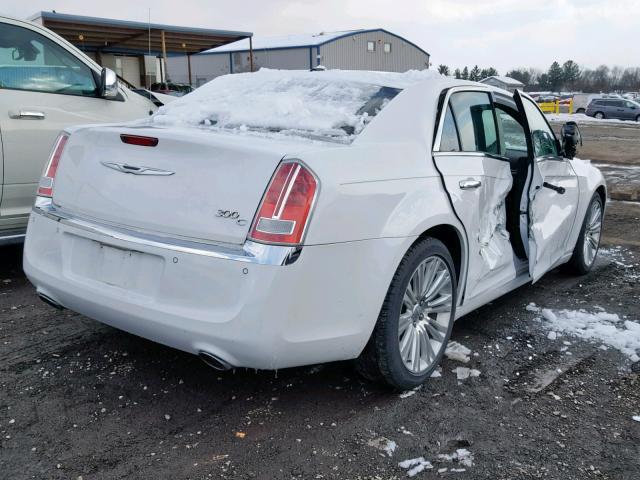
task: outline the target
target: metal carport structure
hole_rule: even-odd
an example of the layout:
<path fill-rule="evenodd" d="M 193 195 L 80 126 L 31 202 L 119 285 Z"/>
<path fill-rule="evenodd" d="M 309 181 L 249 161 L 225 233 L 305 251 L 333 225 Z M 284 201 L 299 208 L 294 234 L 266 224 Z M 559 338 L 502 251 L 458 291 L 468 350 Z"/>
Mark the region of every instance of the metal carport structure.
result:
<path fill-rule="evenodd" d="M 252 33 L 248 32 L 201 28 L 112 19 L 66 14 L 43 11 L 33 15 L 30 19 L 52 30 L 85 52 L 93 52 L 98 63 L 102 64 L 101 54 L 114 54 L 138 56 L 147 55 L 160 56 L 163 60 L 161 64 L 161 78 L 163 82 L 168 77 L 167 72 L 166 59 L 168 55 L 186 55 L 190 62 L 190 55 L 243 39 L 252 37 Z"/>

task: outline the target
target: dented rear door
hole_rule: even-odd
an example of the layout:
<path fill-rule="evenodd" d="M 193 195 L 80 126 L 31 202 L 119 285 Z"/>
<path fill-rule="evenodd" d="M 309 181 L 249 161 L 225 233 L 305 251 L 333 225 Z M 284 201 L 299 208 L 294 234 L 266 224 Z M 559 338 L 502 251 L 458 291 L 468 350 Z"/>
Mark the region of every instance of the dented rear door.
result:
<path fill-rule="evenodd" d="M 516 263 L 506 227 L 505 199 L 512 186 L 512 179 L 509 162 L 498 155 L 499 147 L 495 117 L 491 100 L 487 92 L 458 91 L 451 94 L 450 105 L 446 105 L 434 148 L 434 160 L 457 216 L 464 225 L 469 247 L 467 280 L 464 294 L 466 299 L 470 299 L 516 278 Z"/>

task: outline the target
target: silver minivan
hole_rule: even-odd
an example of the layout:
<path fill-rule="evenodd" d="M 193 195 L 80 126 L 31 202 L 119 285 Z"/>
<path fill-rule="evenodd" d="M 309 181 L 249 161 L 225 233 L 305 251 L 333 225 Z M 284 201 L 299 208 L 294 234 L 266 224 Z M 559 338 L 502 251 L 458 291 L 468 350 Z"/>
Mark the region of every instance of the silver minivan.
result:
<path fill-rule="evenodd" d="M 619 98 L 621 99 L 595 99 L 589 104 L 586 111 L 586 115 L 601 119 L 605 118 L 609 119 L 630 120 L 634 120 L 640 122 L 640 103 L 633 101 Z"/>

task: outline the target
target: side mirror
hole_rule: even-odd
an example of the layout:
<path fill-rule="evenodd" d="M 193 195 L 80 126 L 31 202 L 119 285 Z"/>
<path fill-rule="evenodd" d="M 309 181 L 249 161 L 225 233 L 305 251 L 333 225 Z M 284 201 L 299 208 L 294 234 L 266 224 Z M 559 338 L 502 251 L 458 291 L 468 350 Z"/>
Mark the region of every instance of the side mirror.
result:
<path fill-rule="evenodd" d="M 115 72 L 107 68 L 103 68 L 101 74 L 100 97 L 109 99 L 117 97 L 118 93 L 118 81 L 117 76 Z"/>
<path fill-rule="evenodd" d="M 570 121 L 564 124 L 561 129 L 562 149 L 565 157 L 571 159 L 575 157 L 578 144 L 582 147 L 582 142 L 581 133 L 576 122 Z"/>

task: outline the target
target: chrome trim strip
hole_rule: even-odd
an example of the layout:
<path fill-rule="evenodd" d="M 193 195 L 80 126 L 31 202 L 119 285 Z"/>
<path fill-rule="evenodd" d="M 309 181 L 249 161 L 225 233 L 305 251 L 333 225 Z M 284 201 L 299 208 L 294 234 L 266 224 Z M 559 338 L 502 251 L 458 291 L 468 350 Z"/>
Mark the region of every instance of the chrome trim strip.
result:
<path fill-rule="evenodd" d="M 294 263 L 300 255 L 302 247 L 296 247 L 268 245 L 248 240 L 240 247 L 217 245 L 145 233 L 129 229 L 100 224 L 60 210 L 48 199 L 38 197 L 32 212 L 67 226 L 81 230 L 110 239 L 122 241 L 138 245 L 166 250 L 181 253 L 198 255 L 226 260 L 263 265 L 288 265 Z"/>
<path fill-rule="evenodd" d="M 13 234 L 4 236 L 0 236 L 0 246 L 3 246 L 16 244 L 24 242 L 24 240 L 26 235 L 27 234 L 24 233 L 20 234 Z"/>

